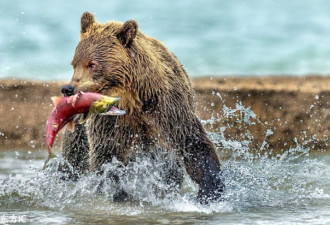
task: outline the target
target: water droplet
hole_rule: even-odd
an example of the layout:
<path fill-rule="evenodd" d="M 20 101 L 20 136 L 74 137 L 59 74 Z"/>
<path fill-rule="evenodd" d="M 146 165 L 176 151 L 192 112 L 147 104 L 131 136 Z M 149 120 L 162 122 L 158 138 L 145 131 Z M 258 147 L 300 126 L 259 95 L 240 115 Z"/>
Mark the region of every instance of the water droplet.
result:
<path fill-rule="evenodd" d="M 318 94 L 317 96 L 316 94 L 315 99 L 318 100 L 319 98 Z"/>
<path fill-rule="evenodd" d="M 237 89 L 237 87 L 232 88 L 236 91 Z"/>

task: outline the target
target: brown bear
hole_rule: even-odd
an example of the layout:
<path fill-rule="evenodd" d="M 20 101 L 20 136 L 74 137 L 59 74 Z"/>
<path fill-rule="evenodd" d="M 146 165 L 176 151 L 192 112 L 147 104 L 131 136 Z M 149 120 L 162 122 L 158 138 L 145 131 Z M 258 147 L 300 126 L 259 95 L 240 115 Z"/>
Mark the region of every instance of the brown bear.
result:
<path fill-rule="evenodd" d="M 163 147 L 174 153 L 180 165 L 182 163 L 193 181 L 199 185 L 198 201 L 202 203 L 219 200 L 224 187 L 220 177 L 220 164 L 215 151 L 215 147 L 209 139 L 201 123 L 195 114 L 193 101 L 194 93 L 187 74 L 174 54 L 167 49 L 162 43 L 155 39 L 145 35 L 139 30 L 136 21 L 130 20 L 124 23 L 116 22 L 108 22 L 104 24 L 96 22 L 93 15 L 86 11 L 81 18 L 81 28 L 80 39 L 72 63 L 74 73 L 70 83 L 62 87 L 61 91 L 65 96 L 74 95 L 77 91 L 96 92 L 110 96 L 121 97 L 118 107 L 126 111 L 126 116 L 110 116 L 94 115 L 90 118 L 85 126 L 76 124 L 75 132 L 65 131 L 63 141 L 63 155 L 77 170 L 84 171 L 88 168 L 92 171 L 100 171 L 103 164 L 108 163 L 115 157 L 125 165 L 129 157 L 135 150 L 137 145 L 143 151 L 152 151 L 157 146 Z M 174 179 L 181 180 L 182 172 L 174 173 Z"/>

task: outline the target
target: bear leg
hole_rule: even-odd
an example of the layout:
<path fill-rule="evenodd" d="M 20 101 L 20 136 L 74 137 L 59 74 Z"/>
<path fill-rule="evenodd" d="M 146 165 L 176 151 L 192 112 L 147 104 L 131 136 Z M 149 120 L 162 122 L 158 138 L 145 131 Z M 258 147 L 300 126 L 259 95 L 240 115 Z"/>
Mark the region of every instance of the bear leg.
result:
<path fill-rule="evenodd" d="M 199 184 L 199 190 L 197 200 L 202 204 L 207 204 L 211 202 L 215 202 L 220 200 L 221 195 L 224 190 L 224 184 L 221 179 L 220 174 L 220 163 L 216 154 L 214 145 L 212 143 L 208 138 L 205 131 L 200 122 L 196 117 L 194 123 L 191 129 L 191 136 L 186 139 L 185 144 L 186 148 L 183 152 L 184 162 L 187 173 L 191 176 L 192 180 Z"/>

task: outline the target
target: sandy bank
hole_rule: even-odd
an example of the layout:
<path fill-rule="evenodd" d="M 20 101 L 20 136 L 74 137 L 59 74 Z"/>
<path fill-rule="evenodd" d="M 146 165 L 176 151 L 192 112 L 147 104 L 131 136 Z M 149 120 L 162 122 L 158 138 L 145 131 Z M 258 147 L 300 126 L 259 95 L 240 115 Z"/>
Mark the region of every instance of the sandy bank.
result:
<path fill-rule="evenodd" d="M 224 137 L 228 140 L 251 140 L 253 135 L 253 140 L 250 144 L 251 149 L 259 149 L 269 145 L 268 149 L 274 148 L 278 151 L 296 146 L 295 139 L 301 144 L 305 142 L 305 147 L 310 147 L 315 150 L 324 150 L 329 151 L 330 121 L 330 77 L 311 76 L 307 77 L 265 77 L 257 78 L 253 77 L 241 78 L 200 78 L 191 80 L 196 91 L 196 103 L 198 116 L 203 119 L 209 119 L 213 117 L 219 120 L 214 124 L 206 124 L 207 129 L 219 132 L 220 128 L 224 126 Z M 60 94 L 59 90 L 63 82 L 49 82 L 14 80 L 0 80 L 0 149 L 45 149 L 44 139 L 45 125 L 48 115 L 52 108 L 50 97 Z M 241 110 L 229 115 L 224 113 L 241 106 L 250 107 L 257 117 L 251 118 L 252 124 L 248 124 L 241 121 L 245 114 Z M 266 138 L 267 144 L 263 145 L 268 128 L 274 133 Z M 59 148 L 59 140 L 55 145 Z M 223 111 L 224 106 L 227 111 Z"/>

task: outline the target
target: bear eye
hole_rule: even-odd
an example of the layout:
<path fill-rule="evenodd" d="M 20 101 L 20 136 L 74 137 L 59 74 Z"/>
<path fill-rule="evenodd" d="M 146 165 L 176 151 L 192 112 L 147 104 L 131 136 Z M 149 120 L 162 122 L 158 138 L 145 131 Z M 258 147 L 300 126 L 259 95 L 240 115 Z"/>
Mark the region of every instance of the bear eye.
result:
<path fill-rule="evenodd" d="M 89 68 L 87 69 L 95 70 L 97 68 L 98 64 L 98 63 L 94 61 L 90 61 L 92 62 L 89 62 L 87 67 Z"/>

